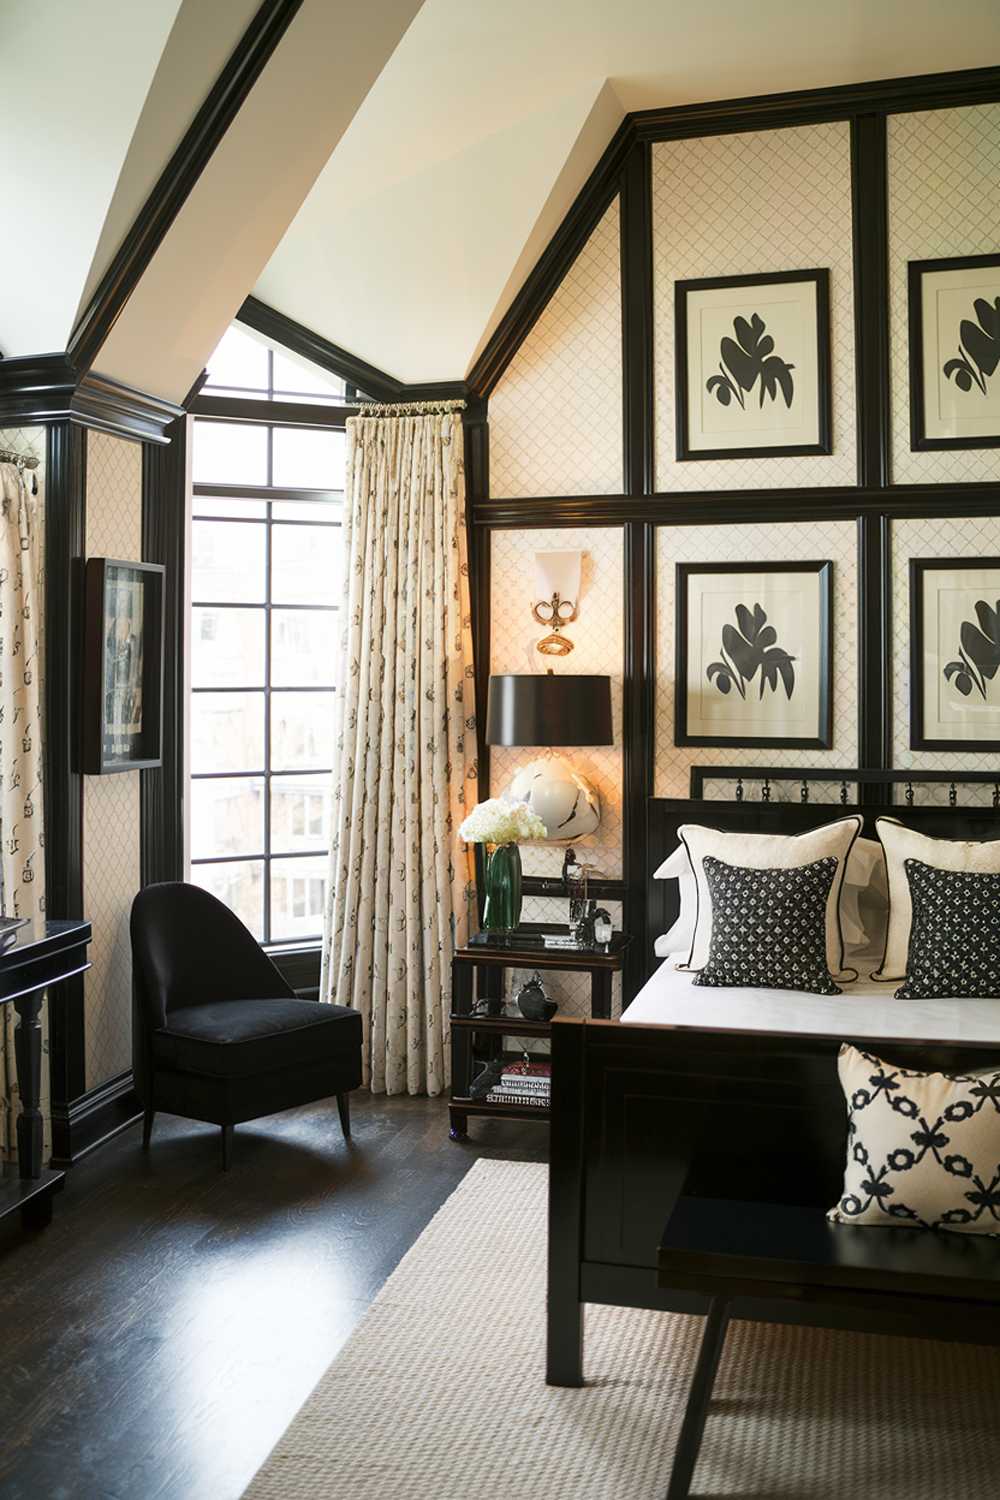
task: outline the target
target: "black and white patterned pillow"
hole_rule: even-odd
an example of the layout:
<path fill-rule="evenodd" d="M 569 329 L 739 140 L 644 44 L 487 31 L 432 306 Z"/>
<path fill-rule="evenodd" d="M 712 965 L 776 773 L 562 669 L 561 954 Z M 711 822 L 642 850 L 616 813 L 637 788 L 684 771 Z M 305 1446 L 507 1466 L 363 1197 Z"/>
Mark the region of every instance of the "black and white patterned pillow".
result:
<path fill-rule="evenodd" d="M 795 868 L 750 869 L 731 865 L 710 856 L 704 856 L 703 867 L 712 903 L 712 929 L 708 963 L 694 979 L 694 985 L 717 987 L 769 987 L 830 995 L 843 993 L 831 978 L 827 965 L 826 922 L 827 899 L 840 862 L 832 856 Z"/>
<path fill-rule="evenodd" d="M 949 871 L 909 858 L 903 864 L 909 887 L 912 909 L 905 982 L 895 993 L 898 998 L 1000 998 L 1000 875 Z"/>
<path fill-rule="evenodd" d="M 1000 1071 L 990 1069 L 964 1076 L 904 1070 L 845 1043 L 839 1052 L 838 1071 L 848 1108 L 848 1144 L 843 1193 L 827 1217 L 834 1222 L 886 1227 L 941 1229 L 977 1234 L 1000 1235 Z"/>

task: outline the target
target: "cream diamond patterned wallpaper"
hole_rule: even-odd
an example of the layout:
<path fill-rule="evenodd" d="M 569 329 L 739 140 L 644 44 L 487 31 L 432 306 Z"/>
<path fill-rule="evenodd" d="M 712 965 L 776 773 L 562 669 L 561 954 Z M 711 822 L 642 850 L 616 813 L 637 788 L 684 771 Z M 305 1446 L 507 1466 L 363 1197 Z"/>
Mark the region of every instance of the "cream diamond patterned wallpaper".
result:
<path fill-rule="evenodd" d="M 857 697 L 857 533 L 854 521 L 836 522 L 657 527 L 656 606 L 655 796 L 688 797 L 691 765 L 855 766 L 858 738 Z M 834 692 L 834 747 L 830 751 L 683 747 L 674 745 L 674 715 L 675 565 L 679 562 L 733 562 L 747 559 L 758 561 L 833 560 Z M 798 800 L 799 788 L 794 782 L 774 787 L 773 796 Z M 815 800 L 825 795 L 836 801 L 837 783 L 815 785 L 811 793 Z"/>
<path fill-rule="evenodd" d="M 657 490 L 664 491 L 856 484 L 852 222 L 849 124 L 837 122 L 798 128 L 656 143 L 652 146 L 654 349 L 654 401 Z M 831 302 L 831 340 L 834 454 L 827 456 L 674 462 L 674 280 L 829 266 Z"/>
<path fill-rule="evenodd" d="M 489 404 L 490 456 L 490 493 L 495 498 L 527 498 L 563 495 L 618 494 L 623 488 L 622 369 L 622 326 L 618 199 L 614 200 L 492 393 Z"/>
<path fill-rule="evenodd" d="M 909 563 L 911 558 L 1000 556 L 1000 517 L 950 517 L 894 520 L 891 539 L 893 585 L 892 618 L 893 631 L 892 698 L 894 762 L 898 769 L 1000 771 L 996 755 L 982 754 L 911 751 L 909 740 Z M 965 804 L 990 803 L 991 788 L 960 788 L 960 801 Z M 919 801 L 948 803 L 948 786 L 920 790 Z"/>
<path fill-rule="evenodd" d="M 491 563 L 491 673 L 530 673 L 544 670 L 547 662 L 561 672 L 611 675 L 614 745 L 565 751 L 566 758 L 593 783 L 602 800 L 602 821 L 595 834 L 576 843 L 583 859 L 607 878 L 622 877 L 622 785 L 621 710 L 623 663 L 624 539 L 621 527 L 493 531 Z M 545 632 L 531 617 L 534 588 L 534 552 L 562 549 L 583 551 L 580 618 L 566 632 L 576 648 L 562 665 L 543 658 L 534 647 Z M 490 757 L 491 795 L 502 794 L 519 768 L 546 753 L 538 749 L 492 747 Z M 534 875 L 559 875 L 565 847 L 527 845 L 523 851 L 524 872 Z"/>
<path fill-rule="evenodd" d="M 910 448 L 908 362 L 907 262 L 913 260 L 996 253 L 1000 231 L 1000 102 L 981 106 L 895 115 L 888 120 L 889 237 L 892 442 L 892 478 L 895 483 L 1000 481 L 1000 449 L 913 452 Z"/>
<path fill-rule="evenodd" d="M 140 795 L 138 771 L 84 778 L 84 910 L 93 923 L 92 966 L 85 979 L 86 1044 L 86 1082 L 89 1089 L 131 1067 L 131 966 L 128 930 L 129 907 L 140 886 Z M 86 555 L 141 559 L 142 445 L 92 431 L 88 433 L 86 516 Z"/>

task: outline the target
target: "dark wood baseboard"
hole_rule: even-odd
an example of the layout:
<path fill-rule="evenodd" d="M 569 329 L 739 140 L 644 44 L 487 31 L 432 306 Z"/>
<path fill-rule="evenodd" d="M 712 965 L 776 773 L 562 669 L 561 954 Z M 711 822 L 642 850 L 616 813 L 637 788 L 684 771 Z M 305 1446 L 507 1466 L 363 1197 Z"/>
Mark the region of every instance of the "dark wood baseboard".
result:
<path fill-rule="evenodd" d="M 133 1083 L 132 1069 L 121 1073 L 65 1104 L 52 1104 L 52 1166 L 61 1168 L 71 1166 L 142 1117 L 142 1108 Z"/>

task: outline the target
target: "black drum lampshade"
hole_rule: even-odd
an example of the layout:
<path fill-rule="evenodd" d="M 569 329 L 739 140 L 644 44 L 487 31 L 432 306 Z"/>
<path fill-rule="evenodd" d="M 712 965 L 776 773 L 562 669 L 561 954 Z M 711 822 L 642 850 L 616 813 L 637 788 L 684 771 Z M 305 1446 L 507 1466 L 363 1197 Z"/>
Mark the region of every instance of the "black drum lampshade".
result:
<path fill-rule="evenodd" d="M 489 678 L 486 731 L 487 744 L 509 746 L 567 746 L 609 745 L 613 743 L 610 683 L 609 676 L 541 673 L 526 675 L 494 675 Z"/>

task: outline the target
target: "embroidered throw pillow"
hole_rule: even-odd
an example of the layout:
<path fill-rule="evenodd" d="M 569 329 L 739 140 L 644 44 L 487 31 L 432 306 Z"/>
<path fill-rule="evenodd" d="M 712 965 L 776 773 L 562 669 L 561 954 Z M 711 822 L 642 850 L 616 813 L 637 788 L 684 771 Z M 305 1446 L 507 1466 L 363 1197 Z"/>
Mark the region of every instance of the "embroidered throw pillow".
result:
<path fill-rule="evenodd" d="M 940 998 L 1000 998 L 1000 875 L 943 871 L 913 859 L 905 859 L 904 868 L 908 882 L 912 912 L 905 983 L 895 992 L 897 998 L 923 999 Z"/>
<path fill-rule="evenodd" d="M 758 870 L 731 866 L 711 856 L 704 857 L 703 865 L 714 911 L 708 962 L 692 981 L 696 985 L 716 987 L 742 986 L 787 989 L 827 995 L 843 993 L 831 978 L 827 965 L 826 915 L 828 897 L 839 866 L 837 858 L 828 857 L 800 867 Z"/>
<path fill-rule="evenodd" d="M 895 1067 L 848 1044 L 841 1047 L 837 1069 L 848 1106 L 848 1143 L 844 1187 L 839 1202 L 826 1216 L 834 1222 L 887 1227 L 936 1228 L 966 1233 L 1000 1235 L 1000 1070 L 990 1069 L 966 1075 L 911 1071 Z"/>
<path fill-rule="evenodd" d="M 704 870 L 704 858 L 709 856 L 733 866 L 753 870 L 797 868 L 828 857 L 836 858 L 838 866 L 828 894 L 826 913 L 826 969 L 834 976 L 839 975 L 844 968 L 844 946 L 840 921 L 840 894 L 851 849 L 860 832 L 862 821 L 859 816 L 850 816 L 797 835 L 780 835 L 723 831 L 699 825 L 685 824 L 678 829 L 678 835 L 687 850 L 696 881 L 697 907 L 695 926 L 687 967 L 698 971 L 708 962 L 713 924 L 713 906 Z"/>
<path fill-rule="evenodd" d="M 877 818 L 876 827 L 885 852 L 888 878 L 889 912 L 886 946 L 881 965 L 873 978 L 901 981 L 905 978 L 912 912 L 909 885 L 904 867 L 906 859 L 916 859 L 936 869 L 974 873 L 1000 874 L 1000 840 L 980 841 L 961 841 L 936 838 L 916 832 L 893 818 Z"/>

